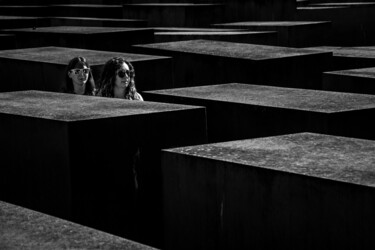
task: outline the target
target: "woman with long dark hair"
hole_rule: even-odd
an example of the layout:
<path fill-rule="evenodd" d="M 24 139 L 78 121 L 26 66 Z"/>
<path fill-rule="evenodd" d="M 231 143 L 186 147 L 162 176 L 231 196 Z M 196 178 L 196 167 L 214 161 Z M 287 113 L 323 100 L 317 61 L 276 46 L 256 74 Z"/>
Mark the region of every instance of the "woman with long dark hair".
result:
<path fill-rule="evenodd" d="M 119 98 L 131 100 L 136 100 L 143 101 L 142 96 L 137 92 L 135 84 L 135 71 L 133 65 L 122 57 L 115 57 L 106 62 L 103 69 L 99 83 L 99 89 L 98 96 Z"/>
<path fill-rule="evenodd" d="M 95 82 L 91 71 L 90 66 L 85 57 L 74 57 L 74 58 L 70 60 L 66 69 L 65 80 L 65 85 L 63 88 L 63 92 L 68 93 L 83 95 L 95 95 L 96 93 Z"/>

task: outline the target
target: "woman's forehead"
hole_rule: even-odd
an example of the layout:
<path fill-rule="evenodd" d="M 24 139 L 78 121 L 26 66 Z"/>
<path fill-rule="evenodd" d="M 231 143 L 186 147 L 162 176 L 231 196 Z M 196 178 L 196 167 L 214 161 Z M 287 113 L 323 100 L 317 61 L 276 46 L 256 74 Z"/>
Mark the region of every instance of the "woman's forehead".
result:
<path fill-rule="evenodd" d="M 120 65 L 120 69 L 129 70 L 129 67 L 125 62 Z"/>
<path fill-rule="evenodd" d="M 86 63 L 80 61 L 78 62 L 77 62 L 74 68 L 88 68 L 86 64 Z"/>

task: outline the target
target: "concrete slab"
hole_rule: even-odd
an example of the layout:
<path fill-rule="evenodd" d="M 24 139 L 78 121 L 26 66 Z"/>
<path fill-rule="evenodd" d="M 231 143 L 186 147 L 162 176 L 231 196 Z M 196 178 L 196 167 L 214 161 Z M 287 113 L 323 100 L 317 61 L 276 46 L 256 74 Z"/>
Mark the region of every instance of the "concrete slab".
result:
<path fill-rule="evenodd" d="M 233 21 L 264 20 L 293 20 L 295 12 L 296 6 L 296 0 L 285 0 L 281 1 L 273 0 L 265 0 L 261 1 L 257 0 L 190 0 L 175 0 L 171 1 L 157 0 L 126 0 L 127 3 L 137 4 L 148 3 L 148 4 L 163 3 L 169 2 L 170 3 L 176 3 L 185 4 L 189 3 L 198 4 L 205 4 L 209 3 L 214 4 L 221 4 L 225 5 L 224 12 L 220 17 L 221 21 Z"/>
<path fill-rule="evenodd" d="M 374 122 L 368 121 L 375 111 L 375 96 L 346 93 L 266 86 L 246 84 L 233 83 L 229 84 L 214 85 L 143 92 L 146 100 L 204 106 L 207 108 L 207 121 L 209 141 L 213 142 L 243 139 L 300 132 L 312 132 L 370 139 L 375 139 Z"/>
<path fill-rule="evenodd" d="M 15 49 L 16 47 L 16 42 L 15 35 L 11 34 L 0 34 L 0 50 Z"/>
<path fill-rule="evenodd" d="M 119 99 L 36 91 L 0 92 L 0 134 L 2 158 L 0 181 L 0 200 L 16 204 L 143 243 L 160 248 L 163 244 L 162 196 L 161 191 L 160 150 L 165 148 L 206 143 L 206 122 L 205 111 L 202 107 L 125 100 Z"/>
<path fill-rule="evenodd" d="M 165 198 L 164 203 L 166 221 L 166 249 L 273 249 L 281 247 L 291 249 L 319 249 L 323 248 L 356 249 L 372 249 L 375 245 L 372 233 L 375 229 L 375 217 L 373 212 L 375 208 L 375 169 L 375 141 L 308 133 L 295 134 L 180 148 L 163 150 L 162 159 Z"/>
<path fill-rule="evenodd" d="M 323 72 L 323 89 L 332 91 L 336 91 L 356 93 L 371 94 L 375 94 L 375 87 L 374 83 L 375 75 L 375 68 L 363 68 L 361 69 L 357 69 L 337 71 L 327 72 Z"/>
<path fill-rule="evenodd" d="M 51 10 L 49 6 L 41 4 L 42 5 L 29 5 L 25 4 L 16 5 L 15 6 L 13 1 L 12 5 L 1 5 L 0 8 L 0 15 L 21 16 L 42 17 L 43 17 L 50 14 Z"/>
<path fill-rule="evenodd" d="M 224 6 L 223 4 L 213 3 L 201 3 L 197 4 L 191 3 L 140 3 L 136 4 L 123 4 L 123 17 L 133 19 L 143 19 L 148 20 L 148 26 L 153 27 L 158 26 L 181 27 L 205 27 L 212 23 L 218 22 L 223 14 Z"/>
<path fill-rule="evenodd" d="M 2 15 L 4 16 L 0 16 L 0 29 L 24 28 L 30 27 L 28 28 L 44 26 L 49 26 L 49 23 L 47 19 L 40 17 L 36 17 L 16 16 L 6 16 Z"/>
<path fill-rule="evenodd" d="M 316 22 L 310 21 L 265 21 L 261 22 L 253 21 L 247 21 L 243 22 L 225 23 L 218 24 L 214 24 L 212 27 L 245 29 L 253 31 L 276 31 L 278 34 L 278 41 L 277 46 L 296 47 L 306 47 L 313 46 L 324 45 L 329 43 L 331 28 L 331 22 L 327 21 Z"/>
<path fill-rule="evenodd" d="M 108 18 L 123 18 L 122 11 L 122 4 L 87 4 L 77 3 L 75 4 L 57 4 L 49 5 L 51 10 L 54 15 L 52 16 L 60 16 L 64 17 L 68 16 L 75 17 L 85 17 Z"/>
<path fill-rule="evenodd" d="M 8 203 L 0 201 L 0 221 L 1 225 L 0 236 L 0 245 L 2 249 L 20 249 L 24 248 L 31 249 L 93 249 L 104 246 L 109 249 L 140 250 L 149 250 L 156 249 L 151 247 L 110 234 L 87 227 L 38 212 Z"/>
<path fill-rule="evenodd" d="M 14 29 L 5 29 L 6 32 L 16 34 L 17 44 L 17 48 L 24 48 L 50 46 L 55 46 L 77 48 L 98 50 L 122 52 L 127 51 L 129 52 L 129 47 L 134 44 L 145 43 L 149 43 L 154 41 L 153 32 L 152 28 L 136 28 L 102 27 L 69 26 L 68 26 L 57 26 L 53 27 L 39 27 L 35 29 L 30 28 Z"/>
<path fill-rule="evenodd" d="M 371 67 L 375 67 L 375 50 L 373 46 L 346 47 L 324 46 L 317 47 L 310 47 L 309 49 L 311 50 L 332 52 L 333 54 L 331 62 L 330 61 L 329 71 L 345 70 L 350 69 L 355 69 Z"/>
<path fill-rule="evenodd" d="M 147 20 L 126 19 L 104 18 L 82 17 L 49 17 L 50 25 L 51 26 L 84 26 L 107 27 L 147 27 Z"/>
<path fill-rule="evenodd" d="M 189 31 L 185 32 L 181 31 L 171 31 L 167 32 L 154 32 L 154 39 L 156 43 L 178 41 L 191 40 L 202 39 L 209 40 L 224 41 L 242 43 L 260 44 L 267 45 L 277 45 L 277 32 L 271 31 L 260 31 L 256 32 L 252 31 L 213 31 L 209 32 L 201 31 Z"/>
<path fill-rule="evenodd" d="M 185 41 L 137 45 L 133 46 L 134 50 L 143 53 L 170 56 L 174 57 L 175 81 L 175 87 L 181 87 L 236 82 L 258 84 L 320 89 L 321 87 L 321 72 L 326 71 L 326 64 L 332 55 L 331 52 L 316 51 L 312 50 L 260 45 L 207 40 L 191 40 Z"/>
<path fill-rule="evenodd" d="M 111 58 L 117 56 L 121 56 L 128 59 L 133 65 L 136 71 L 136 84 L 139 91 L 168 88 L 173 87 L 173 81 L 172 58 L 168 57 L 140 54 L 111 52 L 92 50 L 77 49 L 60 47 L 40 47 L 38 48 L 32 48 L 0 51 L 0 72 L 3 82 L 0 86 L 0 92 L 32 89 L 57 92 L 61 92 L 65 77 L 65 71 L 68 64 L 71 59 L 76 56 L 84 56 L 89 62 L 93 71 L 94 80 L 98 81 L 105 63 Z"/>
<path fill-rule="evenodd" d="M 372 31 L 375 29 L 375 23 L 372 18 L 375 13 L 375 2 L 365 3 L 367 4 L 355 3 L 325 4 L 306 7 L 301 7 L 297 8 L 296 16 L 296 20 L 307 21 L 307 20 L 314 21 L 332 21 L 332 43 L 326 45 L 345 46 L 353 46 L 372 45 L 375 41 L 375 36 Z"/>

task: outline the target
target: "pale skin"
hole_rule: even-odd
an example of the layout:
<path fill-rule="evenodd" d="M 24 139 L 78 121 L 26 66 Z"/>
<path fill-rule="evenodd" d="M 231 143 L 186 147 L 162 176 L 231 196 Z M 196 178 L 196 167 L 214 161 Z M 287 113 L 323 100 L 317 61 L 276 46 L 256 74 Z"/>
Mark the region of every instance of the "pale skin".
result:
<path fill-rule="evenodd" d="M 117 98 L 124 98 L 125 92 L 126 87 L 129 85 L 130 81 L 130 76 L 126 74 L 124 74 L 126 75 L 122 78 L 118 76 L 118 72 L 122 70 L 127 71 L 129 71 L 129 66 L 125 63 L 123 63 L 120 68 L 116 73 L 115 78 L 114 93 L 114 97 Z"/>
<path fill-rule="evenodd" d="M 80 70 L 78 74 L 74 74 L 76 73 L 74 71 L 78 69 L 74 69 L 68 72 L 68 76 L 72 79 L 74 89 L 74 93 L 77 94 L 83 95 L 85 91 L 85 86 L 88 80 L 89 74 L 88 72 L 86 73 L 81 70 Z M 82 69 L 88 69 L 88 67 L 84 65 Z"/>

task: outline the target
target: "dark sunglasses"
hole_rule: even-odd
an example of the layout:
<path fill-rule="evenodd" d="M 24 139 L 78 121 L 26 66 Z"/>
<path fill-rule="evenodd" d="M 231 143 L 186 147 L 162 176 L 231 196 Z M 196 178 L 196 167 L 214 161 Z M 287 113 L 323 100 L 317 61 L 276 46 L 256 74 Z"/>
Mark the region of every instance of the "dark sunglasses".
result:
<path fill-rule="evenodd" d="M 117 73 L 117 74 L 120 78 L 124 78 L 126 74 L 128 77 L 129 75 L 129 77 L 133 75 L 133 71 L 127 70 L 119 70 Z"/>
<path fill-rule="evenodd" d="M 77 75 L 83 72 L 84 74 L 88 74 L 90 72 L 90 68 L 86 68 L 84 69 L 71 69 L 70 72 L 75 73 L 73 74 Z"/>

